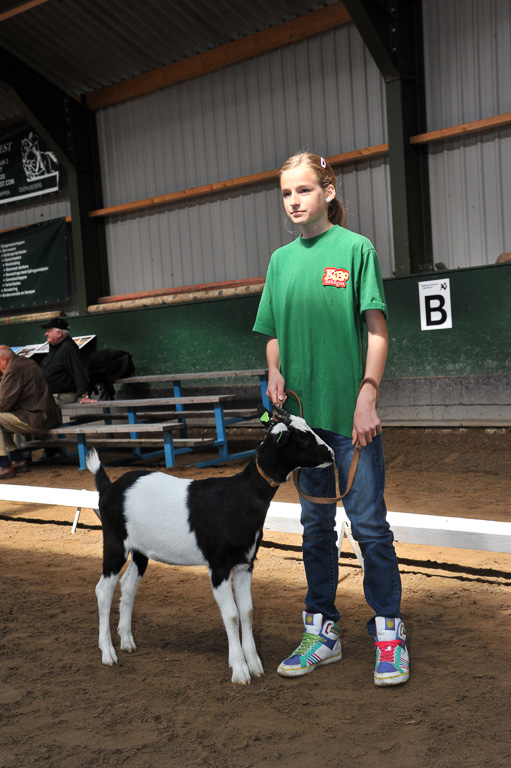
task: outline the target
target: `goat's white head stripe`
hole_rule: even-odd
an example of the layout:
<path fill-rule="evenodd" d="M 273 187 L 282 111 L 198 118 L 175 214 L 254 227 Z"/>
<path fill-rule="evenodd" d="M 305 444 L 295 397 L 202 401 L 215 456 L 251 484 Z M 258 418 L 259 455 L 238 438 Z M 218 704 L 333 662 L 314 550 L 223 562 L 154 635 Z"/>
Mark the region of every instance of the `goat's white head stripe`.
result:
<path fill-rule="evenodd" d="M 290 418 L 290 425 L 294 428 L 301 431 L 306 432 L 313 434 L 319 446 L 320 445 L 327 445 L 309 426 L 306 421 L 302 418 L 297 416 L 291 415 Z"/>

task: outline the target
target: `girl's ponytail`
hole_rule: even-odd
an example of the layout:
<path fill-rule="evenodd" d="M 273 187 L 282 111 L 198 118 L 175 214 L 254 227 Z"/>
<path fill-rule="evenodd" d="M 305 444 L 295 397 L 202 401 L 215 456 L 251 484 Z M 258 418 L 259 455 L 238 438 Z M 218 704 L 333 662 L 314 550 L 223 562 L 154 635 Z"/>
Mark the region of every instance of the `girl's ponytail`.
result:
<path fill-rule="evenodd" d="M 328 206 L 328 218 L 331 223 L 343 227 L 345 223 L 345 210 L 343 205 L 341 201 L 338 197 L 334 197 L 330 202 Z"/>

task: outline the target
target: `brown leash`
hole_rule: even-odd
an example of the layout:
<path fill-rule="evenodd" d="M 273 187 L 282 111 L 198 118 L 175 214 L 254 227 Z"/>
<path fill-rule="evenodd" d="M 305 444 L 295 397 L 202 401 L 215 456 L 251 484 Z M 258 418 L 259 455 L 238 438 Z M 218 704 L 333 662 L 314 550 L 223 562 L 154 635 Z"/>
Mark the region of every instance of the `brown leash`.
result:
<path fill-rule="evenodd" d="M 344 493 L 334 498 L 309 496 L 300 490 L 299 483 L 300 468 L 293 471 L 293 480 L 296 488 L 300 496 L 309 502 L 323 504 L 330 504 L 337 503 L 347 496 L 352 487 L 357 470 L 360 453 L 362 447 L 357 439 L 349 470 L 347 485 Z M 366 377 L 362 381 L 359 387 L 359 394 L 362 387 L 365 383 L 370 383 L 376 390 L 377 395 L 376 404 L 378 406 L 379 398 L 379 386 L 376 380 Z M 286 394 L 293 396 L 298 402 L 300 410 L 300 415 L 303 419 L 303 408 L 300 400 L 297 394 L 291 390 L 285 389 Z"/>

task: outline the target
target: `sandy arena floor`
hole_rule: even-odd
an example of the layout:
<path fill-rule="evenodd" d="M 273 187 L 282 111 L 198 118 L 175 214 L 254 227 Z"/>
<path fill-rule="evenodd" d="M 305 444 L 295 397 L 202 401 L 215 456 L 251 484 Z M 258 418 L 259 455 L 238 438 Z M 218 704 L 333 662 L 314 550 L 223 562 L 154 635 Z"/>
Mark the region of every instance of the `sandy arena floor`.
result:
<path fill-rule="evenodd" d="M 299 643 L 305 582 L 299 536 L 267 533 L 255 567 L 253 592 L 255 638 L 267 675 L 246 687 L 231 684 L 225 633 L 205 569 L 150 564 L 135 603 L 134 632 L 139 650 L 133 655 L 121 654 L 118 667 L 103 668 L 97 646 L 97 611 L 94 590 L 101 569 L 101 529 L 93 512 L 83 510 L 76 535 L 71 535 L 72 509 L 0 502 L 2 621 L 0 629 L 0 768 L 93 768 L 131 766 L 138 768 L 266 768 L 273 765 L 294 768 L 507 768 L 511 765 L 510 706 L 511 670 L 510 623 L 511 554 L 397 544 L 404 589 L 403 609 L 409 635 L 412 677 L 407 685 L 383 691 L 372 684 L 374 650 L 364 628 L 369 612 L 362 595 L 362 571 L 344 543 L 338 601 L 342 616 L 343 661 L 302 678 L 287 681 L 276 674 L 276 666 Z M 511 430 L 385 430 L 389 510 L 509 521 L 511 492 Z M 15 483 L 93 489 L 93 477 L 69 464 L 38 467 L 16 478 Z M 199 477 L 237 472 L 243 463 L 199 470 L 189 467 L 189 456 L 180 458 L 175 474 Z M 280 488 L 276 500 L 297 500 L 290 484 Z M 108 469 L 113 480 L 127 467 Z"/>

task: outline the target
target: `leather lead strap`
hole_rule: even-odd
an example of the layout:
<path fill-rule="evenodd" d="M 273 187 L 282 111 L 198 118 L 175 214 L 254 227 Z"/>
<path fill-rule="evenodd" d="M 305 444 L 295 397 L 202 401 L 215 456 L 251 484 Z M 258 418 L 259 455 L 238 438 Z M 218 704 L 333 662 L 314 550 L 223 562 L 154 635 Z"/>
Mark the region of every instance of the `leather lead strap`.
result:
<path fill-rule="evenodd" d="M 344 493 L 334 498 L 309 496 L 300 490 L 299 482 L 300 468 L 293 471 L 293 480 L 296 488 L 300 496 L 309 502 L 323 504 L 328 504 L 337 503 L 347 496 L 352 487 L 354 480 L 362 447 L 359 441 L 357 441 L 351 461 L 348 475 L 348 479 L 346 489 Z M 366 377 L 362 381 L 359 387 L 359 394 L 362 387 L 365 383 L 371 384 L 376 390 L 376 405 L 378 405 L 379 399 L 379 386 L 376 380 Z M 286 394 L 293 396 L 298 402 L 300 410 L 300 416 L 303 417 L 303 408 L 300 400 L 297 394 L 291 390 L 285 389 Z"/>
<path fill-rule="evenodd" d="M 357 442 L 350 465 L 346 489 L 344 493 L 334 498 L 324 497 L 316 497 L 305 494 L 299 487 L 299 482 L 300 468 L 293 471 L 293 480 L 296 488 L 300 496 L 309 502 L 323 504 L 330 504 L 337 503 L 347 496 L 352 487 L 356 473 L 359 458 L 362 447 L 359 442 Z"/>
<path fill-rule="evenodd" d="M 279 487 L 280 483 L 274 480 L 264 473 L 260 466 L 258 462 L 257 455 L 256 456 L 255 460 L 256 466 L 256 467 L 259 473 L 270 486 L 275 488 Z"/>

